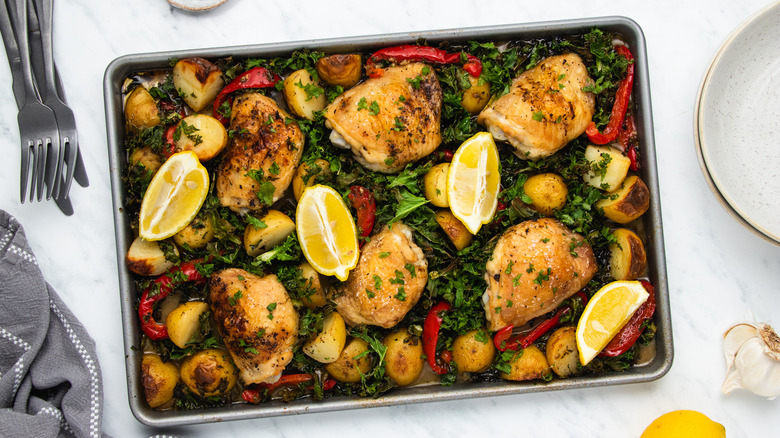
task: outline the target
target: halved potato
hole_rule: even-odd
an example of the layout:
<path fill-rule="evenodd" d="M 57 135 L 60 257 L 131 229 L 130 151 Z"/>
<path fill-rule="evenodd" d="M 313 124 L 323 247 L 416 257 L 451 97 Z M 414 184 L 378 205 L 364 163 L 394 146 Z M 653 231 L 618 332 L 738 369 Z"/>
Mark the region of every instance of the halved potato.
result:
<path fill-rule="evenodd" d="M 324 178 L 328 178 L 332 173 L 330 168 L 330 164 L 326 159 L 317 158 L 310 166 L 305 163 L 301 163 L 298 167 L 292 182 L 293 194 L 296 200 L 299 200 L 301 195 L 306 188 L 315 185 Z"/>
<path fill-rule="evenodd" d="M 291 111 L 296 115 L 310 120 L 314 119 L 314 112 L 323 110 L 327 104 L 327 98 L 322 87 L 318 84 L 307 70 L 301 69 L 292 73 L 284 80 L 282 92 Z"/>
<path fill-rule="evenodd" d="M 205 312 L 209 311 L 209 306 L 206 302 L 198 301 L 190 301 L 180 305 L 166 316 L 165 322 L 169 338 L 178 348 L 186 348 L 187 344 L 191 342 L 200 328 L 200 323 L 201 317 Z"/>
<path fill-rule="evenodd" d="M 356 54 L 336 54 L 321 58 L 315 63 L 315 68 L 321 80 L 330 85 L 340 86 L 345 89 L 350 88 L 358 83 L 361 77 L 362 69 L 362 60 L 360 55 Z"/>
<path fill-rule="evenodd" d="M 455 217 L 453 213 L 449 210 L 441 210 L 436 213 L 435 218 L 436 222 L 440 225 L 458 251 L 459 251 L 468 246 L 471 242 L 473 238 L 473 235 L 459 219 Z"/>
<path fill-rule="evenodd" d="M 136 149 L 132 152 L 129 158 L 130 163 L 137 165 L 141 165 L 147 169 L 152 171 L 153 175 L 162 166 L 163 161 L 159 154 L 155 153 L 149 145 Z"/>
<path fill-rule="evenodd" d="M 159 125 L 161 121 L 156 101 L 145 87 L 141 86 L 137 86 L 126 98 L 124 112 L 127 125 L 135 129 L 150 128 Z"/>
<path fill-rule="evenodd" d="M 570 326 L 566 326 L 558 329 L 550 335 L 546 347 L 546 358 L 552 369 L 559 377 L 567 377 L 577 372 L 580 364 L 576 338 L 576 327 Z"/>
<path fill-rule="evenodd" d="M 643 181 L 637 175 L 632 175 L 625 179 L 616 191 L 609 193 L 608 198 L 600 200 L 595 204 L 597 208 L 602 209 L 606 217 L 620 224 L 626 224 L 638 218 L 648 210 L 650 202 L 650 194 L 649 190 Z"/>
<path fill-rule="evenodd" d="M 616 239 L 616 243 L 610 245 L 610 272 L 612 277 L 616 280 L 634 280 L 640 277 L 644 272 L 647 260 L 644 244 L 637 234 L 630 230 L 623 228 L 612 231 Z"/>
<path fill-rule="evenodd" d="M 489 82 L 479 83 L 480 79 L 467 74 L 468 79 L 470 83 L 470 88 L 464 90 L 463 96 L 460 104 L 471 114 L 478 114 L 487 104 L 491 97 L 490 86 Z"/>
<path fill-rule="evenodd" d="M 619 150 L 606 146 L 599 146 L 589 145 L 586 149 L 585 154 L 585 158 L 590 162 L 591 168 L 590 172 L 584 176 L 584 180 L 592 186 L 608 191 L 614 191 L 621 183 L 626 176 L 630 166 L 630 159 L 622 154 Z"/>
<path fill-rule="evenodd" d="M 534 344 L 522 350 L 520 356 L 511 362 L 511 369 L 509 373 L 501 373 L 501 377 L 508 380 L 519 381 L 538 379 L 549 373 L 550 366 L 544 353 Z"/>
<path fill-rule="evenodd" d="M 180 246 L 184 247 L 185 245 L 193 249 L 198 249 L 207 245 L 214 237 L 214 229 L 210 220 L 198 217 L 196 217 L 183 229 L 173 236 L 175 242 Z"/>
<path fill-rule="evenodd" d="M 340 314 L 334 311 L 327 315 L 323 321 L 323 330 L 313 339 L 305 343 L 302 349 L 304 353 L 313 359 L 321 363 L 331 363 L 337 361 L 346 343 L 346 326 L 344 321 Z"/>
<path fill-rule="evenodd" d="M 449 163 L 444 162 L 434 166 L 425 174 L 424 179 L 425 197 L 429 200 L 432 205 L 439 207 L 449 207 L 447 188 L 447 181 L 449 169 Z"/>
<path fill-rule="evenodd" d="M 301 269 L 301 276 L 306 280 L 309 287 L 313 292 L 309 295 L 300 297 L 303 304 L 307 307 L 312 309 L 324 306 L 326 302 L 324 287 L 320 275 L 307 261 L 299 265 L 299 269 Z"/>
<path fill-rule="evenodd" d="M 553 173 L 543 173 L 529 177 L 526 181 L 523 187 L 524 193 L 531 198 L 532 202 L 530 206 L 543 215 L 549 217 L 554 215 L 554 213 L 565 205 L 568 193 L 568 188 L 564 180 L 560 175 Z"/>
<path fill-rule="evenodd" d="M 172 267 L 174 263 L 166 259 L 165 254 L 157 241 L 148 241 L 143 239 L 139 236 L 133 242 L 129 248 L 126 257 L 126 264 L 129 270 L 139 275 L 148 276 L 156 276 L 162 274 Z M 178 250 L 172 244 L 175 255 L 178 255 Z"/>
<path fill-rule="evenodd" d="M 369 351 L 369 346 L 367 342 L 359 338 L 352 338 L 346 345 L 342 351 L 338 359 L 334 362 L 330 363 L 325 366 L 325 370 L 336 380 L 341 382 L 354 383 L 361 381 L 361 374 L 367 374 L 371 369 L 371 357 L 367 354 Z"/>
<path fill-rule="evenodd" d="M 224 85 L 224 81 L 221 70 L 213 63 L 205 59 L 196 57 L 179 60 L 175 65 L 173 69 L 173 83 L 180 96 L 195 112 L 200 111 L 212 102 Z"/>
<path fill-rule="evenodd" d="M 155 408 L 165 404 L 172 400 L 174 394 L 174 390 L 179 381 L 179 370 L 172 362 L 162 362 L 161 358 L 156 354 L 147 353 L 143 355 L 141 367 L 141 382 L 144 392 L 145 398 L 150 407 Z"/>
<path fill-rule="evenodd" d="M 229 353 L 220 349 L 208 349 L 199 351 L 184 360 L 180 367 L 181 379 L 191 391 L 203 397 L 220 396 L 230 391 L 234 386 L 238 377 L 238 370 L 231 360 Z"/>
<path fill-rule="evenodd" d="M 386 347 L 385 357 L 386 369 L 386 374 L 400 386 L 406 386 L 411 384 L 418 380 L 423 370 L 425 362 L 423 355 L 423 351 L 422 342 L 418 339 L 412 337 L 406 328 L 401 328 L 387 335 L 383 342 Z"/>
<path fill-rule="evenodd" d="M 178 135 L 178 140 L 175 141 L 177 151 L 193 151 L 197 156 L 200 162 L 204 162 L 210 160 L 222 151 L 228 143 L 228 133 L 224 126 L 216 118 L 203 114 L 194 114 L 183 119 L 179 122 L 174 135 Z"/>
<path fill-rule="evenodd" d="M 496 350 L 492 338 L 487 334 L 485 330 L 473 330 L 461 335 L 457 336 L 453 342 L 452 347 L 452 352 L 453 360 L 457 363 L 459 372 L 479 373 L 487 369 L 492 363 L 496 354 Z"/>
<path fill-rule="evenodd" d="M 251 256 L 256 256 L 271 249 L 275 246 L 283 242 L 291 234 L 295 231 L 295 225 L 293 221 L 290 217 L 278 210 L 269 210 L 264 217 L 260 219 L 261 223 L 265 225 L 258 228 L 250 224 L 246 226 L 244 236 L 244 244 L 247 254 Z"/>

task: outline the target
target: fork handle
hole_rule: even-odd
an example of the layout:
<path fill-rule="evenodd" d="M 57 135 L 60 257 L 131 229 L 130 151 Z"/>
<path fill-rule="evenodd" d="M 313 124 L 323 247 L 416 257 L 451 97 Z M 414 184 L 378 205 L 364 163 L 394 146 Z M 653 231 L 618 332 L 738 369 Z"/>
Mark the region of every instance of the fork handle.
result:
<path fill-rule="evenodd" d="M 43 67 L 45 78 L 45 100 L 58 97 L 56 82 L 56 76 L 53 55 L 52 19 L 53 9 L 53 0 L 33 0 L 36 8 L 41 40 L 43 59 Z"/>
<path fill-rule="evenodd" d="M 14 25 L 22 68 L 23 76 L 23 81 L 28 101 L 34 98 L 41 100 L 36 87 L 31 67 L 29 41 L 28 37 L 27 8 L 27 0 L 15 0 L 16 10 L 11 13 Z"/>

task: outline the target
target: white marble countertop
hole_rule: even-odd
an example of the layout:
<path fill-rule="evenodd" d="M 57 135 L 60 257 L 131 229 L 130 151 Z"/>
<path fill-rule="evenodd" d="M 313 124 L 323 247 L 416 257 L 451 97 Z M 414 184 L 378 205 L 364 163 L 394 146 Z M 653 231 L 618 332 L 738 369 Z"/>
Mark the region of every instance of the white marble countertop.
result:
<path fill-rule="evenodd" d="M 725 426 L 729 436 L 776 436 L 780 425 L 776 401 L 768 401 L 743 391 L 724 397 L 719 389 L 726 372 L 720 338 L 725 329 L 754 312 L 758 320 L 780 323 L 780 249 L 746 230 L 722 208 L 702 177 L 694 149 L 693 130 L 694 104 L 700 81 L 717 49 L 736 26 L 769 3 L 765 0 L 624 1 L 608 0 L 541 2 L 514 2 L 493 0 L 372 3 L 354 0 L 263 2 L 231 0 L 211 12 L 194 14 L 171 8 L 165 0 L 73 0 L 55 3 L 55 57 L 78 124 L 79 139 L 92 186 L 85 189 L 74 184 L 71 194 L 76 214 L 66 218 L 52 202 L 19 204 L 19 137 L 7 63 L 0 61 L 0 83 L 7 85 L 0 97 L 0 136 L 6 156 L 0 163 L 0 206 L 21 221 L 45 277 L 95 338 L 104 380 L 104 429 L 113 436 L 130 438 L 170 432 L 183 436 L 274 436 L 301 437 L 333 432 L 343 436 L 413 436 L 418 437 L 511 435 L 586 436 L 612 437 L 637 436 L 657 416 L 674 409 L 698 409 Z M 236 45 L 601 16 L 629 16 L 643 28 L 647 42 L 674 336 L 675 354 L 672 370 L 658 381 L 643 384 L 350 411 L 205 425 L 162 431 L 145 427 L 133 417 L 128 406 L 120 314 L 102 88 L 104 69 L 114 58 L 130 53 Z"/>

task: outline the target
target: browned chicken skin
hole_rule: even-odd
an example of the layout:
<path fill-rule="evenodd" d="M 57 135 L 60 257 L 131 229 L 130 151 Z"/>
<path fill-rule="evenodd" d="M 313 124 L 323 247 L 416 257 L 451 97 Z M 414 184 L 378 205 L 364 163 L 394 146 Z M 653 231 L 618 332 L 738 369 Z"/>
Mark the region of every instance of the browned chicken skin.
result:
<path fill-rule="evenodd" d="M 396 222 L 372 236 L 370 241 L 362 248 L 359 262 L 341 289 L 337 291 L 334 300 L 338 311 L 348 325 L 366 324 L 389 328 L 398 324 L 417 302 L 427 282 L 427 261 L 421 249 L 414 243 L 411 228 L 400 222 Z"/>
<path fill-rule="evenodd" d="M 583 133 L 592 119 L 595 109 L 595 98 L 592 93 L 583 91 L 582 88 L 593 83 L 581 58 L 573 53 L 546 58 L 537 65 L 514 79 L 509 93 L 499 98 L 486 107 L 478 116 L 478 122 L 486 126 L 496 140 L 507 141 L 517 149 L 516 153 L 520 158 L 535 160 L 549 156 L 561 149 L 569 142 Z"/>
<path fill-rule="evenodd" d="M 492 257 L 486 265 L 485 277 L 488 287 L 483 298 L 490 331 L 498 330 L 510 324 L 519 327 L 536 317 L 543 315 L 554 309 L 564 300 L 584 287 L 596 273 L 597 268 L 596 259 L 590 246 L 582 237 L 554 219 L 545 218 L 521 223 L 507 229 L 497 242 Z"/>
<path fill-rule="evenodd" d="M 257 196 L 262 184 L 254 175 L 261 175 L 263 181 L 267 181 L 274 185 L 273 201 L 279 200 L 290 184 L 301 158 L 304 144 L 304 137 L 297 123 L 288 123 L 292 119 L 278 107 L 275 101 L 259 93 L 249 93 L 238 96 L 233 102 L 230 129 L 235 133 L 224 155 L 217 173 L 216 190 L 221 204 L 239 213 L 243 213 L 249 210 L 259 210 L 268 206 Z"/>
<path fill-rule="evenodd" d="M 240 269 L 231 268 L 216 273 L 210 278 L 209 289 L 210 306 L 219 331 L 227 348 L 240 372 L 240 377 L 245 384 L 275 381 L 293 357 L 293 347 L 297 339 L 298 331 L 298 315 L 284 287 L 274 275 L 260 277 Z"/>
<path fill-rule="evenodd" d="M 442 91 L 438 80 L 432 68 L 423 63 L 412 63 L 404 65 L 386 68 L 381 77 L 369 79 L 345 92 L 326 108 L 324 115 L 332 130 L 331 141 L 338 146 L 352 149 L 355 159 L 365 167 L 378 172 L 391 173 L 399 171 L 407 164 L 423 158 L 435 150 L 441 142 L 440 124 L 442 101 Z"/>

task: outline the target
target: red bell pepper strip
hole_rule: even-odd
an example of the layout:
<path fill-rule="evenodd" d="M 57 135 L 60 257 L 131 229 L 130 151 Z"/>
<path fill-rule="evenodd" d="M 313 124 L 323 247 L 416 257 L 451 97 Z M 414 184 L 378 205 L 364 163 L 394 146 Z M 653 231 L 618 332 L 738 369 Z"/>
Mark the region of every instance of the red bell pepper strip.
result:
<path fill-rule="evenodd" d="M 514 326 L 509 325 L 497 331 L 494 337 L 494 344 L 497 349 L 502 352 L 509 350 L 515 351 L 519 348 L 526 348 L 550 330 L 555 327 L 560 323 L 561 318 L 569 313 L 574 309 L 571 306 L 567 305 L 562 307 L 551 317 L 541 323 L 525 335 L 511 336 Z M 581 291 L 575 294 L 580 297 L 584 304 L 588 301 L 587 296 Z"/>
<path fill-rule="evenodd" d="M 370 56 L 366 65 L 366 69 L 368 76 L 374 78 L 382 76 L 383 70 L 376 65 L 378 61 L 384 60 L 396 62 L 403 61 L 426 61 L 438 64 L 453 64 L 461 62 L 461 53 L 448 53 L 441 49 L 427 46 L 405 45 L 400 45 L 379 50 Z M 483 66 L 479 58 L 468 54 L 466 56 L 467 61 L 462 68 L 472 76 L 478 78 L 481 74 Z"/>
<path fill-rule="evenodd" d="M 375 200 L 370 190 L 362 186 L 355 185 L 350 187 L 350 192 L 347 196 L 356 212 L 357 216 L 357 225 L 359 229 L 360 238 L 367 238 L 372 232 L 375 221 L 376 205 Z"/>
<path fill-rule="evenodd" d="M 170 126 L 166 131 L 165 135 L 162 154 L 166 159 L 170 157 L 175 152 L 176 148 L 176 144 L 174 138 L 174 134 L 178 125 L 178 124 Z"/>
<path fill-rule="evenodd" d="M 654 288 L 648 281 L 640 281 L 644 288 L 648 291 L 649 295 L 647 299 L 634 313 L 629 321 L 600 353 L 599 356 L 606 357 L 614 357 L 623 354 L 627 351 L 636 343 L 642 332 L 642 326 L 645 320 L 652 317 L 656 308 Z"/>
<path fill-rule="evenodd" d="M 633 146 L 628 149 L 627 154 L 628 159 L 629 157 L 630 163 L 629 167 L 631 171 L 636 171 L 639 169 L 638 154 L 636 147 L 633 147 Z"/>
<path fill-rule="evenodd" d="M 219 109 L 231 93 L 239 90 L 257 88 L 266 88 L 275 86 L 277 82 L 282 79 L 277 75 L 272 75 L 268 70 L 263 67 L 255 67 L 241 74 L 220 91 L 213 103 L 213 111 L 214 117 L 218 119 L 225 126 L 229 120 L 220 113 Z"/>
<path fill-rule="evenodd" d="M 596 126 L 595 122 L 591 121 L 586 130 L 586 134 L 591 142 L 598 145 L 604 145 L 616 139 L 622 126 L 627 109 L 633 85 L 634 75 L 634 69 L 633 56 L 627 47 L 620 45 L 615 47 L 616 52 L 626 58 L 629 62 L 626 71 L 626 77 L 620 81 L 611 113 L 609 121 L 603 132 L 599 132 Z"/>
<path fill-rule="evenodd" d="M 246 401 L 253 404 L 259 404 L 262 400 L 262 394 L 271 395 L 275 391 L 281 387 L 298 385 L 310 381 L 314 378 L 311 374 L 302 373 L 300 374 L 290 374 L 281 376 L 277 382 L 273 383 L 261 383 L 245 388 L 242 392 L 242 398 Z M 331 389 L 336 385 L 336 381 L 332 379 L 328 379 L 323 382 L 323 390 L 326 391 Z"/>
<path fill-rule="evenodd" d="M 181 264 L 170 269 L 167 273 L 160 276 L 154 280 L 154 284 L 148 287 L 143 291 L 138 308 L 138 312 L 141 323 L 141 328 L 148 337 L 153 340 L 160 340 L 168 337 L 167 329 L 164 324 L 156 322 L 153 316 L 154 305 L 159 301 L 163 299 L 172 291 L 175 286 L 173 276 L 180 272 L 185 276 L 185 282 L 193 281 L 198 282 L 205 281 L 205 277 L 197 271 L 195 265 L 201 261 L 189 261 Z M 156 294 L 152 294 L 156 286 L 160 286 Z"/>
<path fill-rule="evenodd" d="M 430 309 L 425 319 L 423 329 L 422 340 L 424 353 L 431 368 L 437 374 L 446 374 L 448 371 L 447 367 L 443 367 L 437 363 L 436 347 L 438 343 L 441 326 L 443 319 L 440 313 L 449 310 L 451 306 L 445 301 L 441 301 Z"/>

